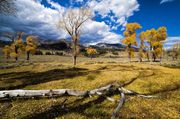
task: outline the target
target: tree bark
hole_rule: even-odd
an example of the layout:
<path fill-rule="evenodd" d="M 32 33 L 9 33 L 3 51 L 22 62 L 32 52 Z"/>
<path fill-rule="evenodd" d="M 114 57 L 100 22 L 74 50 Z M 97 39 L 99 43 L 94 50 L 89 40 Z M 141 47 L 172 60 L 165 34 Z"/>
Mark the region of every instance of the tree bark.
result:
<path fill-rule="evenodd" d="M 149 57 L 151 57 L 149 55 L 149 50 L 147 53 L 147 58 L 149 63 L 150 59 Z"/>
<path fill-rule="evenodd" d="M 92 61 L 93 55 L 90 56 L 90 57 Z"/>
<path fill-rule="evenodd" d="M 73 56 L 73 64 L 75 68 L 77 61 L 77 40 L 79 40 L 75 38 L 74 40 L 72 36 L 73 46 L 73 52 L 72 50 L 73 54 L 72 52 Z M 76 37 L 77 37 L 77 36 L 76 35 Z"/>
<path fill-rule="evenodd" d="M 27 60 L 31 59 L 30 58 L 30 52 L 28 50 L 27 55 Z"/>
<path fill-rule="evenodd" d="M 116 119 L 118 115 L 121 108 L 125 102 L 125 94 L 121 92 L 120 93 L 121 97 L 119 101 L 119 103 L 117 107 L 114 111 L 112 116 L 111 119 Z"/>
<path fill-rule="evenodd" d="M 0 99 L 7 98 L 11 98 L 28 97 L 49 97 L 66 95 L 69 96 L 80 96 L 95 95 L 99 93 L 103 93 L 107 91 L 109 91 L 115 86 L 111 85 L 108 85 L 97 89 L 95 89 L 88 91 L 83 91 L 67 89 L 63 89 L 49 90 L 8 90 L 0 91 Z"/>
<path fill-rule="evenodd" d="M 8 90 L 0 91 L 0 100 L 6 99 L 17 98 L 24 98 L 41 97 L 50 97 L 67 96 L 80 96 L 84 97 L 88 96 L 91 97 L 93 95 L 106 96 L 106 94 L 111 93 L 111 94 L 115 94 L 116 91 L 120 92 L 121 96 L 120 100 L 118 102 L 119 102 L 117 107 L 114 111 L 111 118 L 112 119 L 118 118 L 117 117 L 121 108 L 125 102 L 125 95 L 135 95 L 139 97 L 150 98 L 156 97 L 155 96 L 139 94 L 139 93 L 129 90 L 123 88 L 118 85 L 111 84 L 109 85 L 95 89 L 88 91 L 81 91 L 69 89 L 64 89 L 46 90 Z M 115 99 L 108 97 L 105 98 L 113 102 L 117 102 Z M 67 100 L 66 98 L 65 102 Z"/>
<path fill-rule="evenodd" d="M 76 66 L 77 58 L 77 56 L 75 54 L 73 57 L 73 65 Z"/>
<path fill-rule="evenodd" d="M 155 96 L 149 96 L 143 95 L 133 91 L 125 89 L 125 88 L 117 86 L 118 85 L 109 84 L 111 85 L 109 85 L 102 87 L 91 90 L 87 91 L 89 90 L 84 91 L 69 89 L 62 89 L 46 90 L 6 90 L 0 91 L 0 99 L 9 98 L 16 98 L 37 97 L 54 97 L 66 95 L 67 96 L 85 96 L 98 95 L 102 95 L 103 93 L 112 92 L 117 92 L 117 90 L 127 95 L 136 95 L 142 97 L 148 97 L 150 98 Z"/>
<path fill-rule="evenodd" d="M 15 53 L 18 54 L 18 46 L 15 45 Z M 16 62 L 18 59 L 18 57 L 15 57 Z"/>
<path fill-rule="evenodd" d="M 153 56 L 153 62 L 157 61 L 156 60 L 156 56 L 154 52 L 152 56 Z"/>
<path fill-rule="evenodd" d="M 130 52 L 131 48 L 131 44 L 128 44 L 128 56 L 130 63 L 131 61 L 131 50 Z"/>

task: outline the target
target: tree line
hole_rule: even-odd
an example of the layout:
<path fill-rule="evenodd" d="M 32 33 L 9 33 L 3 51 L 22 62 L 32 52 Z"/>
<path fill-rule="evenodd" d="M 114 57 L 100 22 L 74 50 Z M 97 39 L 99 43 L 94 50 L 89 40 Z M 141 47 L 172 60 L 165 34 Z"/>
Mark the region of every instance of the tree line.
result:
<path fill-rule="evenodd" d="M 17 37 L 14 39 L 10 45 L 5 45 L 5 46 L 2 51 L 3 51 L 4 55 L 5 55 L 6 59 L 13 58 L 17 61 L 20 55 L 24 53 L 26 53 L 26 60 L 29 60 L 30 58 L 30 54 L 36 53 L 35 52 L 37 47 L 36 38 L 35 36 L 29 36 L 26 38 L 26 42 L 23 42 L 22 38 L 23 32 L 19 33 L 18 33 Z"/>
<path fill-rule="evenodd" d="M 152 28 L 152 29 L 141 32 L 138 37 L 137 35 L 137 30 L 142 28 L 141 24 L 135 23 L 128 23 L 125 30 L 123 34 L 125 38 L 122 40 L 122 44 L 124 44 L 128 47 L 126 47 L 126 52 L 127 50 L 129 60 L 131 61 L 131 58 L 135 56 L 135 51 L 134 47 L 139 47 L 139 54 L 138 52 L 139 61 L 142 62 L 142 60 L 145 56 L 149 62 L 152 58 L 152 61 L 157 61 L 158 57 L 161 61 L 162 57 L 163 51 L 163 44 L 167 37 L 167 31 L 166 27 L 162 26 L 157 29 Z M 61 31 L 62 29 L 68 33 L 71 39 L 71 40 L 72 48 L 71 46 L 72 51 L 73 65 L 76 66 L 78 51 L 79 53 L 79 48 L 78 41 L 80 40 L 83 28 L 83 26 L 87 21 L 92 19 L 92 13 L 90 9 L 89 8 L 85 8 L 81 7 L 83 8 L 70 8 L 67 10 L 62 14 L 60 14 L 61 18 L 60 16 L 57 26 Z M 7 58 L 12 57 L 18 60 L 19 55 L 24 51 L 26 52 L 27 56 L 26 60 L 29 60 L 30 56 L 30 54 L 34 52 L 37 47 L 35 40 L 36 38 L 33 36 L 29 36 L 26 38 L 26 42 L 25 44 L 22 40 L 22 33 L 19 33 L 19 34 L 16 40 L 10 45 L 5 46 L 3 50 L 4 53 Z M 86 49 L 88 55 L 92 58 L 94 54 L 98 54 L 97 53 L 96 49 L 90 47 Z M 138 46 L 137 39 L 138 38 L 141 40 Z M 179 53 L 178 52 L 174 55 L 177 57 Z"/>
<path fill-rule="evenodd" d="M 128 23 L 126 26 L 126 28 L 123 34 L 124 34 L 125 38 L 122 41 L 122 43 L 127 45 L 127 47 L 126 49 L 128 53 L 129 60 L 131 60 L 132 57 L 134 57 L 134 48 L 132 47 L 137 47 L 138 45 L 137 41 L 137 37 L 139 37 L 140 42 L 139 47 L 139 61 L 142 62 L 142 58 L 145 57 L 150 61 L 150 57 L 154 62 L 158 59 L 156 58 L 160 58 L 160 62 L 161 61 L 163 52 L 163 44 L 167 37 L 167 31 L 166 27 L 163 26 L 156 29 L 153 28 L 149 30 L 143 31 L 137 36 L 136 30 L 143 28 L 142 27 L 140 24 L 136 23 Z"/>

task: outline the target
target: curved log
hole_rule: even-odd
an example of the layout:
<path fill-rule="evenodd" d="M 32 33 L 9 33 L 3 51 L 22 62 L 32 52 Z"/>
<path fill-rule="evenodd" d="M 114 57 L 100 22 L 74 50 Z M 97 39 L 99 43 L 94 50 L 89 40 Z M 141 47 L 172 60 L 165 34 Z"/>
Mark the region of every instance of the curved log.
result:
<path fill-rule="evenodd" d="M 120 92 L 121 98 L 120 98 L 118 106 L 117 106 L 112 115 L 111 119 L 116 119 L 116 118 L 118 115 L 121 108 L 125 102 L 125 94 L 122 92 Z"/>
<path fill-rule="evenodd" d="M 96 89 L 89 91 L 72 90 L 70 89 L 63 89 L 47 90 L 8 90 L 0 91 L 0 99 L 8 98 L 12 98 L 27 97 L 48 97 L 61 96 L 65 95 L 70 96 L 85 96 L 89 95 L 87 96 L 96 95 L 101 95 L 106 92 L 111 90 L 111 88 L 115 86 L 111 85 L 107 85 L 107 86 Z"/>
<path fill-rule="evenodd" d="M 40 97 L 50 97 L 67 96 L 84 96 L 82 97 L 88 96 L 90 97 L 94 95 L 105 96 L 107 100 L 114 102 L 118 102 L 118 105 L 114 111 L 112 116 L 111 119 L 115 119 L 118 115 L 119 112 L 121 108 L 125 102 L 125 95 L 134 95 L 140 97 L 148 98 L 152 98 L 156 96 L 146 95 L 140 94 L 134 91 L 125 89 L 125 88 L 118 86 L 120 85 L 115 85 L 111 84 L 109 85 L 95 89 L 88 91 L 84 91 L 68 89 L 64 89 L 46 90 L 8 90 L 0 91 L 0 100 L 12 98 L 23 98 Z M 105 95 L 109 92 L 114 94 L 118 92 L 116 91 L 119 91 L 121 96 L 120 100 L 118 101 L 110 97 L 108 97 Z M 63 103 L 62 107 L 64 107 L 64 103 L 68 100 L 66 99 Z"/>
<path fill-rule="evenodd" d="M 123 93 L 127 95 L 135 95 L 140 97 L 151 98 L 156 96 L 144 95 L 140 94 L 134 91 L 128 90 L 122 87 L 120 88 L 116 85 L 111 84 L 109 85 L 95 89 L 88 91 L 84 91 L 68 89 L 62 89 L 46 90 L 8 90 L 0 91 L 0 99 L 9 98 L 18 98 L 23 97 L 21 98 L 32 97 L 56 97 L 65 95 L 70 96 L 87 96 L 98 95 L 102 95 L 106 93 L 111 91 L 112 92 L 116 92 L 118 90 Z M 114 99 L 110 98 L 112 99 L 108 98 L 106 99 L 112 100 Z"/>

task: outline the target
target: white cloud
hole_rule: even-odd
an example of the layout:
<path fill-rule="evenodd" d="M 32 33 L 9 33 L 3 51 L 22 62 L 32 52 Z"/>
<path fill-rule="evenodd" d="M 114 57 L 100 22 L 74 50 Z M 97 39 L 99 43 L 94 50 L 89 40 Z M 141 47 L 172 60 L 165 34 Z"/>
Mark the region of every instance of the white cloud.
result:
<path fill-rule="evenodd" d="M 118 23 L 122 25 L 127 23 L 127 18 L 133 15 L 135 11 L 138 11 L 139 9 L 139 5 L 137 1 L 138 0 L 89 0 L 88 5 L 88 7 L 89 5 L 91 9 L 92 8 L 94 12 L 98 12 L 98 14 L 100 14 L 103 18 L 106 17 L 110 17 L 111 21 L 112 21 L 116 20 L 111 18 L 113 17 L 108 15 L 110 14 L 114 14 L 114 17 L 118 18 L 117 19 L 116 23 Z"/>
<path fill-rule="evenodd" d="M 180 43 L 180 36 L 176 36 L 178 37 L 168 37 L 164 42 L 164 47 L 165 49 L 169 49 L 172 48 L 173 45 L 179 43 Z"/>
<path fill-rule="evenodd" d="M 108 25 L 103 22 L 99 22 L 90 20 L 91 21 L 89 21 L 85 24 L 83 28 L 84 30 L 82 37 L 83 40 L 84 38 L 84 41 L 83 42 L 87 44 L 91 44 L 104 43 L 109 43 L 113 44 L 114 43 L 120 43 L 120 39 L 123 37 L 121 35 L 113 33 L 114 32 L 110 32 L 110 29 Z"/>
<path fill-rule="evenodd" d="M 5 15 L 0 18 L 1 21 L 0 26 L 12 29 L 12 30 L 8 32 L 15 31 L 21 31 L 25 32 L 29 34 L 39 35 L 41 37 L 49 39 L 58 39 L 60 38 L 67 37 L 67 35 L 65 32 L 61 31 L 56 28 L 56 22 L 59 17 L 58 15 L 59 15 L 58 11 L 56 10 L 44 7 L 40 2 L 35 2 L 31 0 L 17 0 L 16 3 L 18 10 L 16 17 L 12 16 L 5 16 Z M 2 29 L 0 30 L 5 32 L 5 29 Z"/>
<path fill-rule="evenodd" d="M 77 2 L 83 2 L 83 0 L 74 0 Z"/>
<path fill-rule="evenodd" d="M 0 17 L 0 23 L 1 29 L 0 27 L 0 32 L 8 32 L 19 31 L 23 31 L 29 34 L 37 35 L 45 39 L 52 39 L 69 38 L 68 34 L 61 30 L 61 31 L 57 29 L 56 24 L 59 18 L 59 14 L 65 11 L 68 8 L 66 8 L 51 0 L 47 0 L 48 4 L 50 4 L 52 8 L 48 8 L 42 5 L 40 0 L 37 2 L 35 2 L 31 0 L 17 0 L 17 7 L 19 10 L 17 13 L 17 17 L 11 16 L 4 16 L 6 15 Z M 111 32 L 112 27 L 114 28 L 112 29 L 117 29 L 116 25 L 115 27 L 111 26 L 111 22 L 109 26 L 104 22 L 99 22 L 91 20 L 84 25 L 80 42 L 84 43 L 85 44 L 94 44 L 102 42 L 109 43 L 120 43 L 120 39 L 123 37 L 121 35 Z M 130 13 L 125 14 L 124 12 L 122 16 L 123 17 L 119 17 L 119 21 L 121 26 L 125 21 L 126 23 L 126 17 L 130 15 Z M 136 0 L 130 0 L 130 2 L 134 1 Z M 116 17 L 115 15 L 112 19 Z M 116 3 L 111 3 L 114 4 Z"/>
<path fill-rule="evenodd" d="M 169 2 L 173 2 L 175 0 L 161 0 L 160 4 L 166 3 Z"/>
<path fill-rule="evenodd" d="M 63 13 L 66 9 L 67 8 L 63 7 L 57 3 L 52 1 L 53 0 L 47 0 L 47 1 L 51 6 L 52 7 L 56 9 L 61 13 Z"/>

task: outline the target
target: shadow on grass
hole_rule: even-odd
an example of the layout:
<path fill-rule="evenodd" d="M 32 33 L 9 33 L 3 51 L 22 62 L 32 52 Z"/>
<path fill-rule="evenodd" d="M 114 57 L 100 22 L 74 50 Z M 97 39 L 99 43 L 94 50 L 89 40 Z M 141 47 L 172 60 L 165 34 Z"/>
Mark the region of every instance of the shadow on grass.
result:
<path fill-rule="evenodd" d="M 153 91 L 149 91 L 151 92 L 144 95 L 154 95 L 162 93 L 167 93 L 173 91 L 180 90 L 180 84 L 175 84 L 177 85 L 171 85 L 166 87 L 159 90 Z"/>
<path fill-rule="evenodd" d="M 170 65 L 161 65 L 161 66 L 169 68 L 180 69 L 180 64 L 175 65 L 177 64 L 172 64 Z"/>
<path fill-rule="evenodd" d="M 82 103 L 84 99 L 85 98 L 79 99 L 78 99 L 74 102 L 73 103 L 77 106 L 68 106 L 68 108 L 66 109 L 62 109 L 62 105 L 60 104 L 55 105 L 51 107 L 47 110 L 41 113 L 33 114 L 34 115 L 29 115 L 23 118 L 24 119 L 54 119 L 58 117 L 61 117 L 68 114 L 73 113 L 78 113 L 80 115 L 85 116 L 85 118 L 96 118 L 94 117 L 99 118 L 106 119 L 110 118 L 111 115 L 108 114 L 104 112 L 96 111 L 99 109 L 94 110 L 94 113 L 89 113 L 85 112 L 86 109 L 91 108 L 96 108 L 93 106 L 95 106 L 101 103 L 107 99 L 104 97 L 98 97 L 97 99 L 87 102 L 83 104 Z"/>
<path fill-rule="evenodd" d="M 0 81 L 4 83 L 5 85 L 0 86 L 0 90 L 8 90 L 24 88 L 26 86 L 38 84 L 43 83 L 50 82 L 48 81 L 60 80 L 68 78 L 73 78 L 79 76 L 83 76 L 89 74 L 89 70 L 88 69 L 80 68 L 72 68 L 68 69 L 60 69 L 48 70 L 50 71 L 36 73 L 32 72 L 14 72 L 2 74 L 0 74 Z"/>

